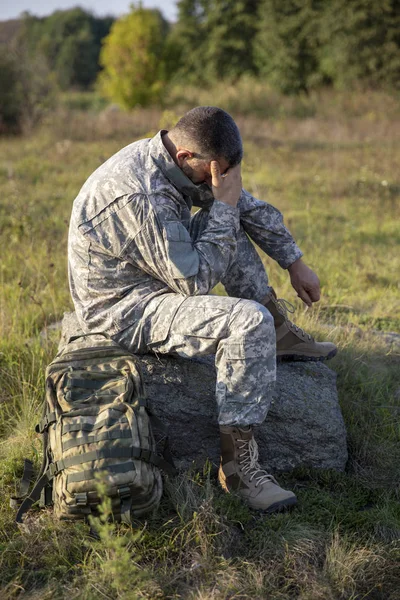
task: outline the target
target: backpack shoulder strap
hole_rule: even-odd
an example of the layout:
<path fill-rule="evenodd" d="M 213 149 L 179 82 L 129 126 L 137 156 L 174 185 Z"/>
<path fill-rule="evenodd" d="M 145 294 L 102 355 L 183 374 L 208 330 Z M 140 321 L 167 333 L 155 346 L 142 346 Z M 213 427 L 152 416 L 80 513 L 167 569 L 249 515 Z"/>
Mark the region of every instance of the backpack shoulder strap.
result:
<path fill-rule="evenodd" d="M 33 462 L 28 459 L 24 459 L 24 465 L 23 474 L 21 479 L 18 485 L 18 489 L 16 495 L 11 497 L 10 502 L 10 506 L 14 509 L 18 508 L 21 504 L 23 500 L 28 494 L 29 488 L 34 476 Z"/>
<path fill-rule="evenodd" d="M 20 506 L 16 516 L 16 522 L 21 524 L 23 515 L 31 508 L 34 503 L 40 499 L 41 493 L 45 486 L 49 484 L 53 476 L 47 470 L 36 482 L 29 496 L 25 498 Z"/>

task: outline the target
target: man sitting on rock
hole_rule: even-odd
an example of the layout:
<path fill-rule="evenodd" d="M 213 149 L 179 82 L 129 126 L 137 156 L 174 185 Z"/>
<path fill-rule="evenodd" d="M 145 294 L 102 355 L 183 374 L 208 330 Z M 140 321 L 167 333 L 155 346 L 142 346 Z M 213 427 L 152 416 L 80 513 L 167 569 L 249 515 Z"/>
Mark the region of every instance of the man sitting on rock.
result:
<path fill-rule="evenodd" d="M 250 507 L 272 512 L 296 503 L 296 495 L 281 488 L 273 477 L 260 467 L 252 428 L 266 420 L 276 374 L 276 359 L 305 360 L 325 360 L 337 353 L 334 344 L 317 342 L 288 319 L 286 301 L 279 300 L 270 285 L 263 264 L 250 239 L 289 272 L 291 282 L 299 297 L 309 306 L 320 298 L 319 282 L 315 273 L 302 262 L 302 253 L 284 224 L 281 213 L 271 205 L 255 198 L 241 186 L 242 141 L 238 128 L 230 115 L 217 107 L 198 107 L 186 113 L 170 131 L 161 131 L 151 139 L 140 140 L 122 149 L 96 170 L 85 183 L 74 203 L 69 234 L 69 272 L 71 292 L 79 322 L 85 331 L 103 331 L 133 353 L 168 353 L 188 357 L 215 354 L 217 374 L 216 396 L 221 437 L 221 461 L 219 479 L 225 491 L 237 491 Z M 225 286 L 228 297 L 209 295 L 219 281 Z M 191 217 L 191 206 L 198 206 L 202 209 Z"/>

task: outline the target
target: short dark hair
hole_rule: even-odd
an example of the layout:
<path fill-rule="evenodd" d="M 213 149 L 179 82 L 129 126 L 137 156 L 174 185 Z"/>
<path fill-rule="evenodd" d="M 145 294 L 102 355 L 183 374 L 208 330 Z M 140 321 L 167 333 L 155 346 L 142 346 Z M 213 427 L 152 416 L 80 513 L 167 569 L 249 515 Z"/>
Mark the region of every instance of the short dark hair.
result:
<path fill-rule="evenodd" d="M 235 166 L 240 163 L 243 157 L 243 149 L 241 137 L 238 127 L 232 117 L 226 112 L 218 107 L 208 106 L 201 106 L 193 109 L 186 113 L 178 122 L 175 126 L 172 131 L 182 135 L 186 139 L 194 142 L 202 154 L 211 159 L 216 158 L 224 158 L 231 167 Z"/>

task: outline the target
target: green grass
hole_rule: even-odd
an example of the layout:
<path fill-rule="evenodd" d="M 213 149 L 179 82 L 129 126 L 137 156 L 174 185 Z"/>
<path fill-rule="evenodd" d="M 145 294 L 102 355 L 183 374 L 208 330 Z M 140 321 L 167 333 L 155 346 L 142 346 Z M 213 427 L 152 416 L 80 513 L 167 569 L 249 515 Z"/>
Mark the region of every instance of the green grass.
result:
<path fill-rule="evenodd" d="M 216 483 L 214 471 L 194 472 L 168 483 L 159 512 L 131 527 L 100 524 L 100 540 L 92 539 L 85 524 L 56 523 L 50 511 L 32 511 L 22 529 L 16 528 L 8 501 L 26 456 L 39 465 L 42 450 L 34 429 L 42 403 L 45 366 L 54 356 L 58 335 L 48 327 L 71 308 L 66 273 L 66 243 L 71 203 L 88 175 L 111 154 L 136 138 L 147 136 L 175 120 L 174 112 L 140 111 L 129 116 L 116 111 L 80 113 L 73 98 L 30 137 L 0 139 L 0 232 L 2 248 L 0 266 L 0 597 L 39 599 L 210 599 L 393 600 L 400 599 L 400 350 L 380 334 L 399 331 L 400 315 L 400 243 L 399 112 L 392 100 L 379 95 L 356 99 L 343 95 L 284 101 L 280 111 L 275 96 L 265 100 L 271 111 L 257 109 L 258 117 L 235 114 L 245 136 L 244 184 L 250 191 L 281 209 L 308 262 L 320 275 L 323 293 L 321 303 L 306 313 L 292 290 L 286 273 L 264 256 L 273 287 L 296 306 L 295 322 L 315 335 L 336 341 L 341 351 L 330 364 L 338 374 L 339 396 L 348 432 L 350 459 L 345 473 L 300 469 L 280 476 L 280 482 L 296 492 L 300 504 L 291 513 L 267 517 L 250 512 L 235 496 L 225 496 Z M 217 103 L 219 90 L 213 98 L 204 90 L 194 103 Z M 226 106 L 240 100 L 234 89 L 226 91 Z"/>

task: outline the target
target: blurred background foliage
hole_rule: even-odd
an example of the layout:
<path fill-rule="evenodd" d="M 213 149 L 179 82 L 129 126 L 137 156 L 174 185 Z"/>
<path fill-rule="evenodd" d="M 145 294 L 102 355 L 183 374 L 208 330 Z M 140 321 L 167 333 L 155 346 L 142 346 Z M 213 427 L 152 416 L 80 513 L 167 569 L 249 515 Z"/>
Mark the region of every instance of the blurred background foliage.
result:
<path fill-rule="evenodd" d="M 103 68 L 100 74 L 98 83 L 100 91 L 109 99 L 128 109 L 138 105 L 144 106 L 161 101 L 162 83 L 165 79 L 165 59 L 164 50 L 169 29 L 167 21 L 163 17 L 160 11 L 139 7 L 113 24 L 110 33 L 104 40 L 103 47 L 100 54 L 100 63 Z"/>
<path fill-rule="evenodd" d="M 23 41 L 30 53 L 37 54 L 44 56 L 52 73 L 61 89 L 67 89 L 71 87 L 86 89 L 95 82 L 99 69 L 99 55 L 102 41 L 109 33 L 113 21 L 113 17 L 97 18 L 79 7 L 64 11 L 58 10 L 48 17 L 40 18 L 28 14 L 24 15 L 18 42 Z"/>
<path fill-rule="evenodd" d="M 224 81 L 227 86 L 238 85 L 241 80 L 252 81 L 255 87 L 261 83 L 285 95 L 309 95 L 312 91 L 328 87 L 340 90 L 371 89 L 394 91 L 400 89 L 400 3 L 395 0 L 273 0 L 179 0 L 177 22 L 173 24 L 167 22 L 159 10 L 144 8 L 140 5 L 132 5 L 130 13 L 115 21 L 112 17 L 98 18 L 80 8 L 56 12 L 42 19 L 25 12 L 20 20 L 0 23 L 0 131 L 18 131 L 34 123 L 56 101 L 57 91 L 77 90 L 81 91 L 96 90 L 102 97 L 127 109 L 152 105 L 167 106 L 176 86 L 189 85 L 207 89 Z"/>

